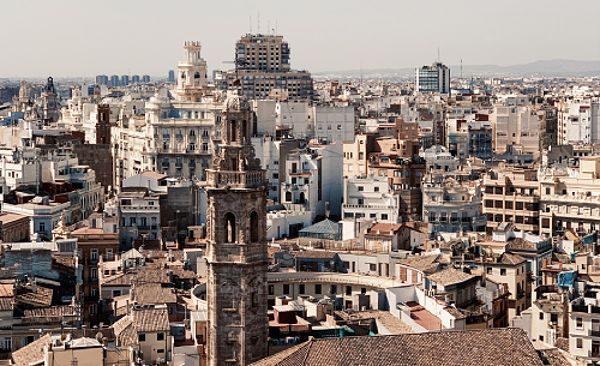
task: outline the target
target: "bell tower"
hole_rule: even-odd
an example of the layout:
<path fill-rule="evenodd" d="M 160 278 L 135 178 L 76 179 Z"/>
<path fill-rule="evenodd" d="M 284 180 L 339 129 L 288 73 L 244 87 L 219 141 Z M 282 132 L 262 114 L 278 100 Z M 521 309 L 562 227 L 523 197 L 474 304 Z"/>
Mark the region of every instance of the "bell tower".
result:
<path fill-rule="evenodd" d="M 265 173 L 261 168 L 259 160 L 255 158 L 251 140 L 253 113 L 249 105 L 236 91 L 228 92 L 221 124 L 222 143 L 211 169 L 207 170 L 207 185 L 208 208 L 207 232 L 208 242 L 207 248 L 208 282 L 207 290 L 208 312 L 207 364 L 212 366 L 223 365 L 246 365 L 266 356 L 268 329 L 266 278 L 267 266 Z"/>
<path fill-rule="evenodd" d="M 201 44 L 196 41 L 187 41 L 184 43 L 185 59 L 178 64 L 177 68 L 178 72 L 177 79 L 177 86 L 176 93 L 181 101 L 196 101 L 202 94 L 207 85 L 207 66 L 206 62 L 201 56 Z"/>

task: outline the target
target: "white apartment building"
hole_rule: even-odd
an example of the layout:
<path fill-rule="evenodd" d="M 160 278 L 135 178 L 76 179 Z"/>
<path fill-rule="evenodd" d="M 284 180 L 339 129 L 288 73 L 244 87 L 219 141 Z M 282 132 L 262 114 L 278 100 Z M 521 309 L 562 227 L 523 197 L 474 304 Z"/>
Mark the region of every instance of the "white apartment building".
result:
<path fill-rule="evenodd" d="M 39 149 L 28 147 L 0 148 L 0 176 L 4 179 L 6 191 L 2 191 L 3 195 L 20 186 L 25 186 L 29 185 L 34 186 L 40 182 L 41 178 L 41 162 L 38 157 L 40 153 Z"/>
<path fill-rule="evenodd" d="M 600 142 L 600 117 L 599 113 L 600 107 L 600 102 L 582 98 L 578 98 L 574 100 L 563 100 L 558 105 L 558 144 L 587 144 Z"/>
<path fill-rule="evenodd" d="M 322 201 L 322 191 L 320 191 L 320 174 L 315 155 L 310 154 L 309 152 L 296 151 L 289 154 L 285 163 L 284 175 L 282 178 L 280 195 L 282 204 L 287 208 L 293 211 L 310 211 L 312 220 L 318 215 L 325 213 L 324 201 Z"/>
<path fill-rule="evenodd" d="M 457 170 L 460 165 L 460 160 L 456 157 L 451 154 L 445 146 L 435 145 L 427 149 L 420 151 L 419 156 L 425 160 L 426 164 L 426 171 L 435 170 L 447 172 L 451 172 Z"/>
<path fill-rule="evenodd" d="M 389 184 L 387 177 L 372 176 L 366 177 L 351 177 L 345 178 L 344 185 L 344 199 L 342 207 L 342 215 L 344 219 L 352 219 L 367 218 L 381 222 L 395 223 L 399 222 L 399 217 L 400 197 L 394 193 Z"/>
<path fill-rule="evenodd" d="M 423 178 L 422 187 L 423 200 L 422 203 L 422 211 L 424 220 L 430 224 L 429 228 L 430 233 L 441 232 L 484 231 L 487 220 L 481 213 L 481 193 L 479 181 L 468 181 L 460 182 L 449 176 L 435 175 L 430 174 Z"/>
<path fill-rule="evenodd" d="M 583 234 L 600 229 L 600 156 L 580 157 L 580 164 L 579 168 L 559 167 L 542 169 L 539 174 L 540 178 L 540 233 L 551 235 L 562 232 L 566 228 L 571 228 Z"/>
<path fill-rule="evenodd" d="M 367 156 L 369 149 L 369 135 L 363 134 L 359 134 L 355 136 L 354 141 L 350 142 L 345 142 L 343 145 L 343 177 L 362 177 L 367 175 L 368 167 L 368 156 Z"/>
<path fill-rule="evenodd" d="M 545 124 L 545 115 L 543 111 L 536 111 L 530 106 L 495 106 L 493 112 L 489 117 L 493 130 L 493 148 L 496 153 L 501 154 L 507 152 L 507 145 L 513 145 L 513 148 L 524 154 L 532 154 L 536 159 L 540 154 L 540 134 L 543 133 L 542 128 Z"/>
<path fill-rule="evenodd" d="M 313 109 L 315 125 L 314 132 L 314 137 L 326 139 L 326 140 L 339 143 L 345 143 L 354 141 L 355 121 L 354 107 L 350 106 L 344 107 L 315 105 Z"/>
<path fill-rule="evenodd" d="M 139 238 L 154 240 L 160 239 L 160 212 L 159 197 L 141 189 L 121 192 L 119 195 L 119 214 L 121 222 L 121 242 L 128 246 L 135 240 Z"/>

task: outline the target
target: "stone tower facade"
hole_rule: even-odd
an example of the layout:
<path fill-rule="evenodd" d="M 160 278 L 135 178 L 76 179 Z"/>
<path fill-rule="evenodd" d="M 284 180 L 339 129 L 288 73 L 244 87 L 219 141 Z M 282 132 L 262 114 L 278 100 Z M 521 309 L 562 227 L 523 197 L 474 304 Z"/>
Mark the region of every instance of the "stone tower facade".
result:
<path fill-rule="evenodd" d="M 213 162 L 213 169 L 207 170 L 208 218 L 207 222 L 208 250 L 207 256 L 208 268 L 208 318 L 207 365 L 245 365 L 266 356 L 268 331 L 266 271 L 267 271 L 265 171 L 260 169 L 260 162 L 255 157 L 251 141 L 253 113 L 248 103 L 235 92 L 229 92 L 220 127 L 222 140 L 218 153 Z"/>

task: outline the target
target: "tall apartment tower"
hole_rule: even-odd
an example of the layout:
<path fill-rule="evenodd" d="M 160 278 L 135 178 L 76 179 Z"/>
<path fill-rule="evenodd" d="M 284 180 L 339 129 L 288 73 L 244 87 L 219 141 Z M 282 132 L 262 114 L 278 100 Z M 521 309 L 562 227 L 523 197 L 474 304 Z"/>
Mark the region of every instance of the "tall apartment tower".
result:
<path fill-rule="evenodd" d="M 441 63 L 437 62 L 429 66 L 425 66 L 415 69 L 415 91 L 419 93 L 433 93 L 450 94 L 450 69 Z"/>
<path fill-rule="evenodd" d="M 310 100 L 313 96 L 313 81 L 309 72 L 301 70 L 292 70 L 290 63 L 290 48 L 283 36 L 267 34 L 245 34 L 236 42 L 235 51 L 235 70 L 215 72 L 215 85 L 222 90 L 231 89 L 236 83 L 240 82 L 243 95 L 248 99 L 264 99 L 280 92 L 282 99 L 301 100 Z"/>
<path fill-rule="evenodd" d="M 283 36 L 256 34 L 246 34 L 236 43 L 235 58 L 235 66 L 237 71 L 242 70 L 250 70 L 270 72 L 290 71 L 290 49 L 287 42 L 283 40 Z"/>
<path fill-rule="evenodd" d="M 260 161 L 254 157 L 254 149 L 251 143 L 253 113 L 248 102 L 234 92 L 229 91 L 224 110 L 221 125 L 222 142 L 218 154 L 213 161 L 213 168 L 207 171 L 208 217 L 207 221 L 208 249 L 207 259 L 208 269 L 208 313 L 207 364 L 212 366 L 229 365 L 245 365 L 266 356 L 268 331 L 266 279 L 267 265 L 265 173 L 260 167 Z"/>

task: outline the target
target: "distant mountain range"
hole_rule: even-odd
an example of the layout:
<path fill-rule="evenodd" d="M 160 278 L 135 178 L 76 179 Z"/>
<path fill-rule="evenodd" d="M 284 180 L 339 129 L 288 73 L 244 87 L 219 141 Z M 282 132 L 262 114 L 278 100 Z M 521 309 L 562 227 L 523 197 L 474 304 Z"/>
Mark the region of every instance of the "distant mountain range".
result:
<path fill-rule="evenodd" d="M 520 77 L 525 76 L 560 77 L 577 76 L 600 76 L 600 61 L 584 61 L 560 59 L 554 60 L 542 60 L 529 63 L 506 66 L 492 65 L 462 65 L 462 77 L 479 76 L 516 76 Z M 348 77 L 353 78 L 362 76 L 366 78 L 378 77 L 389 78 L 404 78 L 414 76 L 414 68 L 387 68 L 385 69 L 374 69 L 352 70 L 321 72 L 312 73 L 317 77 Z M 457 77 L 461 75 L 460 65 L 450 65 L 451 73 L 452 77 Z"/>

